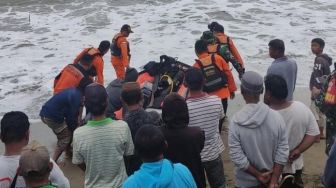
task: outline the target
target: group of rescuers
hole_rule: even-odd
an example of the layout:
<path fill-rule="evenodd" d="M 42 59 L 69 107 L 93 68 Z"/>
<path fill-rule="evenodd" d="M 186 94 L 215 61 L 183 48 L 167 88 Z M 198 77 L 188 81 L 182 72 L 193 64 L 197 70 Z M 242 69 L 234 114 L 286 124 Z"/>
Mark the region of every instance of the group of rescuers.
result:
<path fill-rule="evenodd" d="M 130 52 L 130 45 L 127 39 L 129 35 L 133 32 L 131 28 L 127 23 L 121 27 L 120 32 L 114 36 L 111 44 L 108 40 L 101 41 L 98 48 L 90 47 L 91 48 L 86 48 L 77 56 L 72 64 L 67 65 L 55 79 L 54 86 L 54 95 L 66 89 L 76 87 L 83 90 L 90 83 L 95 82 L 104 85 L 104 76 L 103 72 L 104 68 L 104 62 L 103 57 L 110 49 L 111 53 L 111 63 L 115 71 L 118 80 L 125 80 L 126 71 L 132 72 L 137 71 L 133 68 L 130 68 L 131 53 Z M 208 80 L 213 79 L 214 84 L 206 89 L 206 84 L 205 89 L 210 95 L 216 95 L 221 98 L 225 114 L 226 114 L 228 103 L 227 105 L 228 98 L 234 99 L 236 87 L 229 63 L 230 62 L 241 78 L 245 70 L 243 61 L 231 38 L 224 33 L 224 27 L 217 22 L 213 22 L 208 25 L 209 30 L 204 32 L 203 33 L 200 39 L 207 43 L 207 49 L 194 49 L 198 58 L 193 66 L 201 69 L 204 74 L 209 76 Z M 154 78 L 148 74 L 144 74 L 137 79 L 137 82 L 142 86 L 144 81 L 149 81 L 153 82 Z M 186 92 L 184 87 L 182 87 L 180 92 Z M 220 80 L 216 79 L 221 76 Z"/>

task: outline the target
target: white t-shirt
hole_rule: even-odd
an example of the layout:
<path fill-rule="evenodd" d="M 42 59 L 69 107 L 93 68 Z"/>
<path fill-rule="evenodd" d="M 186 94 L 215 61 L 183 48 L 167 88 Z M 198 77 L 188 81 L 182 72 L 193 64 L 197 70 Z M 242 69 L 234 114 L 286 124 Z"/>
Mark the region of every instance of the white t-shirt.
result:
<path fill-rule="evenodd" d="M 201 158 L 202 162 L 211 161 L 217 158 L 224 150 L 224 145 L 219 133 L 219 123 L 220 119 L 224 118 L 224 112 L 220 98 L 216 96 L 211 96 L 207 95 L 202 97 L 196 98 L 191 98 L 187 99 L 187 103 L 189 114 L 189 127 L 200 127 L 205 133 L 205 142 L 204 147 L 201 153 Z"/>
<path fill-rule="evenodd" d="M 291 105 L 284 109 L 278 111 L 281 115 L 286 123 L 286 127 L 288 136 L 288 143 L 290 151 L 297 147 L 302 141 L 305 135 L 315 136 L 320 134 L 318 125 L 314 116 L 310 109 L 306 105 L 302 103 L 297 101 L 293 101 Z M 287 164 L 284 168 L 283 173 L 295 173 L 295 171 L 303 168 L 303 157 L 302 155 L 291 164 Z"/>
<path fill-rule="evenodd" d="M 19 163 L 20 155 L 16 155 L 12 156 L 0 156 L 0 188 L 8 188 L 11 184 L 16 174 Z M 66 178 L 61 170 L 55 162 L 51 159 L 51 161 L 53 164 L 53 168 L 50 175 L 50 181 L 51 181 L 53 185 L 57 186 L 60 188 L 70 188 L 70 185 L 68 179 Z M 25 184 L 23 177 L 19 176 L 17 179 L 15 188 L 22 188 L 26 187 Z"/>
<path fill-rule="evenodd" d="M 132 155 L 134 148 L 130 130 L 127 124 L 123 121 L 117 121 L 107 118 L 100 121 L 90 121 L 85 125 L 75 130 L 73 140 L 73 157 L 72 162 L 75 164 L 80 164 L 85 163 L 86 167 L 85 176 L 85 187 L 120 187 L 127 177 L 123 157 L 125 155 Z"/>

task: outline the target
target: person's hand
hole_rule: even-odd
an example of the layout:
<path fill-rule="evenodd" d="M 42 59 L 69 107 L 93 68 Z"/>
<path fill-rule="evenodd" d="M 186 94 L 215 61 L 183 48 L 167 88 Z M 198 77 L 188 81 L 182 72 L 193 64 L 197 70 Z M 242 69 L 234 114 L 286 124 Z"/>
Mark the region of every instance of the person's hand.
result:
<path fill-rule="evenodd" d="M 301 153 L 302 152 L 298 149 L 295 149 L 291 151 L 289 155 L 289 162 L 291 163 L 296 160 L 296 159 L 300 157 Z"/>
<path fill-rule="evenodd" d="M 273 183 L 271 182 L 268 186 L 268 188 L 278 188 L 279 187 L 278 183 Z"/>
<path fill-rule="evenodd" d="M 235 98 L 235 94 L 236 93 L 232 92 L 230 94 L 230 99 L 234 99 Z"/>
<path fill-rule="evenodd" d="M 315 98 L 320 94 L 321 90 L 317 88 L 314 86 L 313 86 L 311 91 L 313 99 L 314 98 Z"/>
<path fill-rule="evenodd" d="M 257 177 L 258 181 L 265 185 L 267 185 L 271 179 L 272 175 L 272 171 L 267 171 L 269 172 L 259 173 L 261 174 Z"/>

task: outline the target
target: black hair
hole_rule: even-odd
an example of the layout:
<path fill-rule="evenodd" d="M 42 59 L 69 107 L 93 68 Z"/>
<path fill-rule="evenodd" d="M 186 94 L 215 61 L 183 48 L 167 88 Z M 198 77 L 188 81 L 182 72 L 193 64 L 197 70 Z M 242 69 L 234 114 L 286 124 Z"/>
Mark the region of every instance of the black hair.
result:
<path fill-rule="evenodd" d="M 162 111 L 162 119 L 169 129 L 170 128 L 175 128 L 186 127 L 189 123 L 189 116 L 188 107 L 186 102 L 185 99 L 178 94 L 176 93 L 172 93 L 165 97 L 165 98 L 163 102 Z"/>
<path fill-rule="evenodd" d="M 94 58 L 94 56 L 88 54 L 84 54 L 81 58 L 80 60 L 80 64 L 87 66 L 88 66 L 92 65 L 92 62 Z"/>
<path fill-rule="evenodd" d="M 323 49 L 325 46 L 325 41 L 323 39 L 319 38 L 314 38 L 311 42 L 311 43 L 315 43 L 319 44 L 319 46 Z"/>
<path fill-rule="evenodd" d="M 166 149 L 166 141 L 164 135 L 161 130 L 157 127 L 152 125 L 143 125 L 137 132 L 135 136 L 134 142 L 136 154 L 137 153 L 142 159 L 147 160 L 154 160 L 158 158 Z"/>
<path fill-rule="evenodd" d="M 22 140 L 26 135 L 29 129 L 30 125 L 28 118 L 28 117 L 25 113 L 18 111 L 11 111 L 13 112 L 9 112 L 4 115 L 1 121 L 1 138 L 4 143 L 7 144 L 18 142 Z"/>
<path fill-rule="evenodd" d="M 279 100 L 285 100 L 287 97 L 288 93 L 287 84 L 284 78 L 278 75 L 270 74 L 271 75 L 267 75 L 265 79 L 265 87 L 266 91 L 270 92 L 271 96 L 276 99 Z"/>
<path fill-rule="evenodd" d="M 107 107 L 107 93 L 105 87 L 101 85 L 96 83 L 92 83 L 85 88 L 85 101 L 84 99 L 85 108 L 86 108 L 88 112 L 92 113 L 93 116 L 97 116 L 102 115 L 104 114 Z"/>
<path fill-rule="evenodd" d="M 194 91 L 199 91 L 203 89 L 204 81 L 204 77 L 203 73 L 199 69 L 192 67 L 187 70 L 185 74 L 185 82 L 189 90 Z"/>
<path fill-rule="evenodd" d="M 105 40 L 103 41 L 101 41 L 98 48 L 101 53 L 102 53 L 108 50 L 109 48 L 110 50 L 111 43 L 109 41 Z"/>
<path fill-rule="evenodd" d="M 275 40 L 271 40 L 268 45 L 269 47 L 273 49 L 282 53 L 283 55 L 285 51 L 285 48 L 284 41 L 279 39 L 273 39 Z"/>
<path fill-rule="evenodd" d="M 138 78 L 138 71 L 134 68 L 127 68 L 126 70 L 125 77 L 124 81 L 127 82 L 135 82 Z"/>
<path fill-rule="evenodd" d="M 209 30 L 212 32 L 224 32 L 224 27 L 220 24 L 217 22 L 211 22 L 208 26 Z"/>
<path fill-rule="evenodd" d="M 124 84 L 121 93 L 121 97 L 124 102 L 128 105 L 134 105 L 138 104 L 142 101 L 143 97 L 143 95 L 139 85 L 135 82 L 128 82 Z"/>
<path fill-rule="evenodd" d="M 200 53 L 206 52 L 207 54 L 208 50 L 207 46 L 208 46 L 206 41 L 202 40 L 197 40 L 195 44 L 195 52 L 198 54 L 202 54 Z"/>

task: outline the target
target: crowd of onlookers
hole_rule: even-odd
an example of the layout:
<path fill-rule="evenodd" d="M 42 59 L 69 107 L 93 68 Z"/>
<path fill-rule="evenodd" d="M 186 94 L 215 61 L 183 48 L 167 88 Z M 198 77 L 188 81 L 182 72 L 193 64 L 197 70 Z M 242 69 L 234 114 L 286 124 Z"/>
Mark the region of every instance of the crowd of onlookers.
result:
<path fill-rule="evenodd" d="M 310 82 L 311 98 L 311 109 L 293 97 L 298 72 L 296 62 L 285 55 L 285 46 L 282 40 L 276 39 L 269 42 L 269 53 L 271 58 L 275 59 L 270 66 L 265 77 L 253 71 L 246 71 L 239 55 L 230 38 L 224 34 L 224 28 L 216 22 L 209 25 L 210 32 L 205 33 L 195 44 L 195 51 L 198 58 L 193 66 L 184 72 L 183 86 L 187 91 L 183 95 L 173 92 L 164 97 L 161 106 L 161 112 L 144 108 L 144 83 L 139 82 L 138 70 L 129 67 L 130 50 L 126 38 L 132 31 L 128 25 L 123 26 L 120 33 L 112 40 L 112 45 L 107 41 L 102 41 L 98 48 L 88 48 L 79 55 L 73 64 L 67 65 L 55 79 L 54 95 L 43 106 L 40 113 L 41 119 L 53 132 L 57 138 L 57 145 L 52 159 L 46 148 L 35 141 L 28 145 L 30 134 L 30 125 L 27 115 L 18 111 L 5 113 L 1 121 L 1 139 L 5 146 L 5 153 L 0 158 L 0 187 L 70 187 L 69 181 L 56 163 L 64 151 L 66 156 L 72 156 L 72 162 L 85 172 L 85 187 L 174 188 L 205 188 L 207 184 L 213 188 L 225 188 L 226 184 L 222 154 L 225 148 L 222 138 L 228 139 L 228 150 L 231 160 L 235 166 L 235 186 L 239 188 L 250 188 L 305 187 L 302 178 L 304 166 L 303 153 L 315 143 L 324 138 L 324 125 L 326 121 L 326 152 L 329 157 L 322 180 L 327 188 L 336 187 L 336 147 L 332 147 L 336 136 L 336 73 L 330 71 L 331 58 L 323 53 L 324 41 L 318 38 L 312 40 L 311 47 L 316 57 Z M 229 98 L 234 99 L 237 88 L 229 66 L 230 61 L 240 75 L 240 90 L 245 103 L 229 120 L 228 135 L 221 135 L 222 126 L 226 118 L 226 112 Z M 118 70 L 118 78 L 110 83 L 106 88 L 102 85 L 103 79 L 101 68 L 102 57 L 111 46 L 112 63 Z M 86 112 L 86 119 L 81 119 L 84 107 Z M 155 83 L 155 79 L 150 78 L 145 81 Z M 221 48 L 229 48 L 230 55 Z M 213 44 L 218 51 L 211 52 Z M 128 65 L 117 67 L 120 62 Z M 122 41 L 117 42 L 119 37 L 124 37 Z"/>

